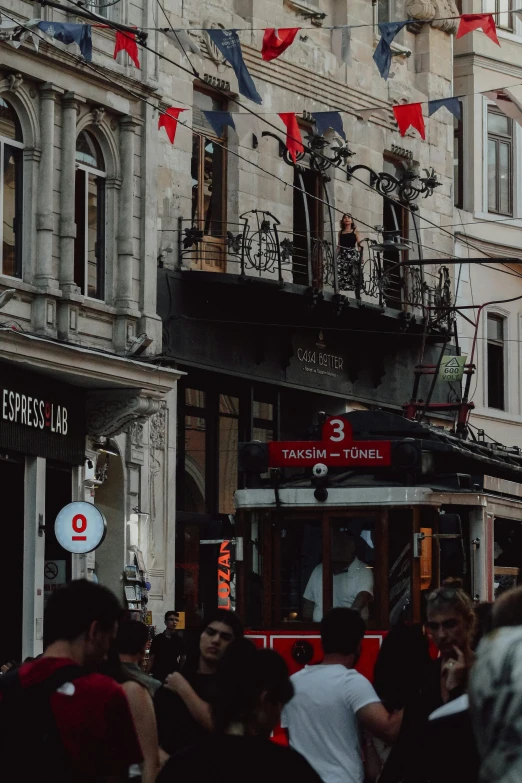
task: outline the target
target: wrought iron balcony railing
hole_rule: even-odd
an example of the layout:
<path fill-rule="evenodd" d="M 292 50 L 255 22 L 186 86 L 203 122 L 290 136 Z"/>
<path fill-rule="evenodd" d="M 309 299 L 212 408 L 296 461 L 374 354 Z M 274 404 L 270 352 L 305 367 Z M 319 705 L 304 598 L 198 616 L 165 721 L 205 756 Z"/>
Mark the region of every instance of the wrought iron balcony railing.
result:
<path fill-rule="evenodd" d="M 188 220 L 179 219 L 178 263 L 180 269 L 196 269 L 234 273 L 246 277 L 255 276 L 277 282 L 281 285 L 299 284 L 318 301 L 327 292 L 388 308 L 411 311 L 418 308 L 429 315 L 429 321 L 448 326 L 452 301 L 449 270 L 442 265 L 435 275 L 418 266 L 400 263 L 400 252 L 384 253 L 373 240 L 363 240 L 361 250 L 336 247 L 327 239 L 310 236 L 304 238 L 309 246 L 309 252 L 299 251 L 294 244 L 294 235 L 281 230 L 280 223 L 269 211 L 252 210 L 240 216 L 241 224 L 230 224 L 219 234 L 208 234 Z"/>

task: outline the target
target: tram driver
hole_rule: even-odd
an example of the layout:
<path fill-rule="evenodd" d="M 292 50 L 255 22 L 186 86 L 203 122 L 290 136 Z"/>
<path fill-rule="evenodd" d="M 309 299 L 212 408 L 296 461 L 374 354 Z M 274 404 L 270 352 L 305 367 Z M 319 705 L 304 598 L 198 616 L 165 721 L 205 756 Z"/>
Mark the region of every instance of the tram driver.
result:
<path fill-rule="evenodd" d="M 360 610 L 363 619 L 368 620 L 368 603 L 373 600 L 373 570 L 356 556 L 356 538 L 352 532 L 345 528 L 334 528 L 332 535 L 332 544 L 331 567 L 333 578 L 333 607 L 346 607 Z M 311 619 L 315 622 L 321 622 L 323 615 L 323 566 L 320 562 L 312 572 L 303 595 L 303 605 L 302 609 L 303 619 Z"/>

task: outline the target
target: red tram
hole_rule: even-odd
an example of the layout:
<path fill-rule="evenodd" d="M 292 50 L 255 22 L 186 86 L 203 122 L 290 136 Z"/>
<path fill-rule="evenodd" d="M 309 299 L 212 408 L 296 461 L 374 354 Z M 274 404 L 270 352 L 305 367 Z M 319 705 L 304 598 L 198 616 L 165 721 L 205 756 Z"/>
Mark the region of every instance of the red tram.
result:
<path fill-rule="evenodd" d="M 358 669 L 370 676 L 384 633 L 397 620 L 423 621 L 425 592 L 448 577 L 460 577 L 474 601 L 492 600 L 496 594 L 518 583 L 522 556 L 522 455 L 518 449 L 506 449 L 486 443 L 463 440 L 442 427 L 435 427 L 381 411 L 359 411 L 324 419 L 314 441 L 240 444 L 239 459 L 245 487 L 235 493 L 237 513 L 202 536 L 191 581 L 197 578 L 200 590 L 216 597 L 219 605 L 237 610 L 251 638 L 261 646 L 273 647 L 285 657 L 292 671 L 321 659 L 319 621 L 323 613 L 335 605 L 355 605 L 363 612 L 368 628 Z"/>

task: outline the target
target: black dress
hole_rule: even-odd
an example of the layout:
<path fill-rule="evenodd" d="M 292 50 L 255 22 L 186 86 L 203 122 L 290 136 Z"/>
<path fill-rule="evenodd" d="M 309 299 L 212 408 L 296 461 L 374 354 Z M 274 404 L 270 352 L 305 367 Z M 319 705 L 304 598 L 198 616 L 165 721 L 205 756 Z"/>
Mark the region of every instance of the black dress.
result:
<path fill-rule="evenodd" d="M 339 232 L 339 250 L 337 258 L 337 273 L 339 290 L 357 290 L 361 288 L 361 275 L 362 271 L 361 262 L 361 255 L 357 247 L 357 241 L 355 231 L 345 233 Z"/>

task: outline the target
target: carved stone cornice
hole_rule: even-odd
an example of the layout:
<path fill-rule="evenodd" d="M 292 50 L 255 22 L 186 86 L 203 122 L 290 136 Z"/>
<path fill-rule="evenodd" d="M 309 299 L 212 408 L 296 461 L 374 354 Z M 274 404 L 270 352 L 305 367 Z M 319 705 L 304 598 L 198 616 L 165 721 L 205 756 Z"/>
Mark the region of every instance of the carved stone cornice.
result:
<path fill-rule="evenodd" d="M 104 437 L 114 436 L 122 432 L 131 422 L 144 423 L 147 418 L 157 413 L 162 407 L 162 401 L 131 391 L 94 391 L 87 394 L 87 431 L 89 436 L 95 437 L 106 436 Z"/>
<path fill-rule="evenodd" d="M 0 92 L 7 91 L 14 93 L 20 88 L 23 82 L 23 76 L 19 73 L 11 73 L 2 80 L 0 80 Z"/>
<path fill-rule="evenodd" d="M 450 17 L 459 17 L 459 12 L 456 5 L 455 0 L 406 0 L 406 11 L 409 18 L 418 20 L 422 22 L 431 22 L 432 26 L 451 34 L 455 34 L 458 26 L 458 18 L 447 18 Z"/>

